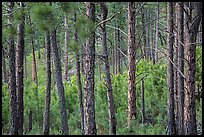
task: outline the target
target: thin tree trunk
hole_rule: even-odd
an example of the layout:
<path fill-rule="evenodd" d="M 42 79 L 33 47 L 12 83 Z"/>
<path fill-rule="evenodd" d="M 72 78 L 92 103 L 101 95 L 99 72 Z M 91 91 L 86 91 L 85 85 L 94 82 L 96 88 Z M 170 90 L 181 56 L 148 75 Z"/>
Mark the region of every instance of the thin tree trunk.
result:
<path fill-rule="evenodd" d="M 155 33 L 155 30 L 153 29 L 154 28 L 154 22 L 152 22 L 151 27 L 152 28 L 152 31 L 151 32 L 152 32 L 152 39 L 151 38 L 152 42 L 151 42 L 152 43 L 151 46 L 152 48 L 151 51 L 152 51 L 152 60 L 154 65 L 155 64 L 155 43 L 154 42 L 156 41 L 154 39 L 155 38 L 155 34 L 154 33 Z M 152 16 L 152 15 L 151 15 Z M 152 18 L 153 18 L 153 17 Z M 151 19 L 150 19 L 151 20 Z"/>
<path fill-rule="evenodd" d="M 75 53 L 76 62 L 77 76 L 78 93 L 78 103 L 80 116 L 80 120 L 81 124 L 80 125 L 81 131 L 81 135 L 84 135 L 84 113 L 83 102 L 82 98 L 83 100 L 82 85 L 81 81 L 80 66 L 80 56 L 79 51 Z M 76 21 L 77 15 L 75 10 L 74 16 L 75 28 L 75 32 L 74 37 L 76 45 L 78 45 L 78 39 L 77 34 Z"/>
<path fill-rule="evenodd" d="M 157 5 L 156 18 L 155 30 L 156 28 L 155 32 L 156 30 L 155 34 L 156 32 L 155 37 L 155 62 L 159 61 L 158 60 L 158 45 L 159 33 L 158 35 L 159 29 L 159 17 L 160 11 L 158 10 L 160 10 L 159 6 L 159 2 L 157 2 Z"/>
<path fill-rule="evenodd" d="M 143 6 L 141 10 L 143 10 L 141 12 L 143 13 L 141 14 L 142 20 L 141 18 L 142 24 L 142 30 L 143 32 L 142 33 L 143 37 L 142 35 L 143 39 L 143 45 L 144 43 L 143 47 L 144 45 L 144 52 L 146 60 L 148 57 L 148 55 L 147 51 L 148 53 L 147 48 L 147 42 L 146 35 L 146 31 L 145 27 L 146 29 L 145 24 L 145 10 Z"/>
<path fill-rule="evenodd" d="M 185 31 L 187 32 L 187 36 L 185 45 L 186 49 L 186 57 L 187 61 L 186 66 L 186 84 L 185 82 L 186 88 L 185 92 L 184 113 L 184 125 L 185 135 L 197 135 L 196 117 L 195 98 L 195 73 L 196 67 L 195 60 L 196 46 L 195 41 L 196 43 L 196 36 L 198 32 L 198 30 L 202 17 L 202 15 L 200 14 L 202 11 L 202 3 L 198 2 L 193 2 L 195 3 L 190 3 L 194 5 L 194 10 L 195 12 L 193 17 L 188 18 L 188 24 L 185 24 L 189 26 L 189 28 Z"/>
<path fill-rule="evenodd" d="M 174 109 L 175 117 L 175 131 L 177 135 L 178 133 L 178 109 L 179 105 L 178 107 L 178 79 L 177 81 L 178 77 L 178 72 L 176 68 L 177 67 L 174 67 L 174 101 L 175 111 Z M 177 28 L 178 20 L 178 14 L 177 14 L 178 12 L 176 12 L 175 17 L 174 15 L 175 19 L 174 17 L 175 21 L 174 32 L 175 36 L 174 45 L 174 54 L 173 58 L 175 66 L 177 66 L 178 66 L 178 26 Z M 174 3 L 176 4 L 175 7 L 176 11 L 179 11 L 178 10 L 178 4 Z"/>
<path fill-rule="evenodd" d="M 44 120 L 43 127 L 43 131 L 44 135 L 49 135 L 50 123 L 50 111 L 51 95 L 51 56 L 50 39 L 50 35 L 49 31 L 46 32 L 45 47 L 45 51 L 46 67 L 46 87 L 45 104 Z"/>
<path fill-rule="evenodd" d="M 141 93 L 142 107 L 141 111 L 142 109 L 142 124 L 145 124 L 145 104 L 144 91 L 144 79 L 142 79 L 141 84 Z"/>
<path fill-rule="evenodd" d="M 64 60 L 64 78 L 67 82 L 68 80 L 68 21 L 66 16 L 64 19 L 65 33 L 65 45 Z"/>
<path fill-rule="evenodd" d="M 30 109 L 29 113 L 28 124 L 28 131 L 29 133 L 32 129 L 32 111 Z"/>
<path fill-rule="evenodd" d="M 173 61 L 173 51 L 174 53 L 173 46 L 174 39 L 173 32 L 173 2 L 167 2 L 167 36 L 167 80 L 168 98 L 167 109 L 168 119 L 168 123 L 167 134 L 171 135 L 175 135 L 175 123 L 174 106 L 174 73 L 173 64 L 170 62 Z"/>
<path fill-rule="evenodd" d="M 81 53 L 81 64 L 82 74 L 85 75 L 85 61 L 84 63 L 85 59 L 85 49 L 86 43 L 82 44 L 81 45 L 81 50 L 82 48 Z"/>
<path fill-rule="evenodd" d="M 2 79 L 3 83 L 7 83 L 7 77 L 6 68 L 6 64 L 5 61 L 6 63 L 5 59 L 6 55 L 5 57 L 5 50 L 2 46 Z"/>
<path fill-rule="evenodd" d="M 94 101 L 94 76 L 95 58 L 95 33 L 93 30 L 88 38 L 87 37 L 85 51 L 86 51 L 85 58 L 86 65 L 85 66 L 85 75 L 84 94 L 84 114 L 85 118 L 84 125 L 85 135 L 94 135 L 98 134 L 96 132 L 95 114 Z M 95 20 L 95 5 L 91 2 L 86 2 L 86 12 L 87 16 L 90 20 L 94 22 Z"/>
<path fill-rule="evenodd" d="M 183 47 L 184 41 L 184 15 L 183 6 L 184 6 L 183 2 L 181 2 L 176 4 L 181 4 L 178 7 L 178 23 L 177 21 L 178 29 L 178 61 L 178 68 L 184 75 L 184 59 L 183 61 L 184 55 L 184 45 Z M 178 77 L 178 107 L 178 135 L 184 135 L 183 118 L 184 120 L 184 78 L 179 72 L 177 79 Z"/>
<path fill-rule="evenodd" d="M 135 2 L 128 2 L 128 127 L 131 128 L 130 125 L 130 123 L 132 119 L 136 119 L 136 95 L 135 78 L 135 72 L 136 68 L 135 61 L 136 52 L 135 37 Z M 131 132 L 131 129 L 130 130 Z"/>
<path fill-rule="evenodd" d="M 108 55 L 106 39 L 106 23 L 102 23 L 104 24 L 101 24 L 102 36 L 102 55 L 104 63 L 104 69 L 106 77 L 105 81 L 106 81 L 107 92 L 108 106 L 109 122 L 109 134 L 112 135 L 116 135 L 116 122 L 114 106 L 114 102 L 112 90 L 111 80 L 110 73 L 110 69 L 108 59 Z M 101 21 L 105 20 L 107 17 L 108 13 L 108 9 L 104 2 L 100 2 L 101 12 L 102 10 L 101 17 Z"/>
<path fill-rule="evenodd" d="M 27 74 L 28 76 L 27 69 L 27 63 L 26 54 L 24 57 L 24 71 L 25 69 L 24 73 L 24 77 L 27 81 Z"/>
<path fill-rule="evenodd" d="M 38 39 L 38 47 L 37 45 L 38 49 L 38 59 L 42 58 L 41 57 L 40 48 L 40 43 Z"/>
<path fill-rule="evenodd" d="M 151 55 L 150 42 L 150 15 L 149 11 L 145 10 L 146 17 L 145 15 L 146 19 L 146 21 L 147 25 L 146 25 L 147 39 L 147 43 L 146 41 L 147 47 L 146 45 L 147 51 L 146 49 L 147 55 L 147 59 L 150 59 L 151 61 Z"/>
<path fill-rule="evenodd" d="M 19 135 L 22 135 L 23 133 L 24 114 L 23 92 L 24 92 L 23 76 L 24 68 L 23 64 L 24 58 L 24 38 L 25 20 L 25 16 L 23 13 L 21 16 L 21 20 L 19 24 L 18 25 L 17 29 L 18 33 L 17 40 L 16 57 L 16 84 L 17 88 L 16 93 L 17 91 L 17 100 L 18 124 L 18 131 Z M 24 4 L 22 1 L 20 4 L 21 8 L 24 8 Z"/>
<path fill-rule="evenodd" d="M 58 96 L 59 101 L 60 113 L 61 129 L 62 135 L 68 135 L 69 133 L 68 124 L 67 111 L 66 106 L 66 102 L 64 92 L 64 88 L 62 80 L 62 76 L 61 63 L 59 56 L 59 55 L 56 38 L 56 30 L 53 30 L 51 33 L 51 44 L 52 52 L 54 63 L 54 75 L 56 87 L 56 91 Z"/>
<path fill-rule="evenodd" d="M 17 116 L 17 105 L 16 88 L 16 78 L 15 69 L 16 71 L 15 62 L 15 57 L 14 40 L 14 34 L 9 34 L 8 43 L 8 77 L 9 78 L 8 80 L 9 98 L 9 103 L 10 121 L 9 120 L 10 128 L 10 135 L 17 135 L 18 133 Z M 9 16 L 8 17 L 9 29 L 14 29 L 12 25 L 13 21 L 13 14 L 14 2 L 9 2 L 8 5 L 9 10 L 8 11 Z"/>

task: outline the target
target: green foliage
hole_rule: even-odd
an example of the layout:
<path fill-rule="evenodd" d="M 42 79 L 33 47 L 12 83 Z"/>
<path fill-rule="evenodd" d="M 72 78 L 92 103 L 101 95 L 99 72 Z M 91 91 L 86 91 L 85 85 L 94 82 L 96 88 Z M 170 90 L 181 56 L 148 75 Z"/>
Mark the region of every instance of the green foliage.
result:
<path fill-rule="evenodd" d="M 57 23 L 56 25 L 57 21 L 56 14 L 54 14 L 55 11 L 54 6 L 47 5 L 49 4 L 47 3 L 37 3 L 32 5 L 34 6 L 31 8 L 32 12 L 32 19 L 33 17 L 34 21 L 37 21 L 38 22 L 37 26 L 40 30 L 44 30 L 53 29 L 51 28 L 56 27 Z"/>

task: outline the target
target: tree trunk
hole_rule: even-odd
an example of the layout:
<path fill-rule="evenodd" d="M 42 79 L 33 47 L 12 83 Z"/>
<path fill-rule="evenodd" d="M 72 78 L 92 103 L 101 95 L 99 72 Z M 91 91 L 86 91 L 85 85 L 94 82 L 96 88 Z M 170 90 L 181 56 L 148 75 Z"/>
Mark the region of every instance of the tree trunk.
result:
<path fill-rule="evenodd" d="M 51 57 L 50 40 L 50 35 L 49 31 L 46 32 L 45 47 L 45 51 L 46 67 L 46 88 L 45 103 L 44 120 L 43 127 L 43 131 L 44 135 L 49 135 L 50 123 L 50 110 L 51 94 Z"/>
<path fill-rule="evenodd" d="M 174 54 L 173 58 L 175 66 L 174 67 L 174 102 L 175 112 L 174 110 L 175 116 L 175 131 L 177 135 L 178 133 L 178 109 L 179 105 L 178 107 L 178 79 L 177 81 L 178 77 L 178 71 L 176 67 L 178 66 L 178 32 L 177 34 L 178 30 L 178 26 L 177 28 L 178 20 L 178 14 L 177 14 L 178 12 L 176 12 L 175 17 L 174 15 L 175 19 L 174 34 L 175 34 L 174 47 Z M 176 4 L 175 7 L 176 11 L 179 11 L 178 10 L 178 4 L 174 3 Z"/>
<path fill-rule="evenodd" d="M 27 74 L 28 76 L 27 69 L 27 62 L 26 55 L 24 55 L 24 71 L 25 69 L 24 73 L 24 77 L 27 81 Z"/>
<path fill-rule="evenodd" d="M 145 15 L 146 19 L 146 25 L 147 39 L 147 43 L 146 41 L 147 47 L 146 45 L 147 51 L 146 49 L 147 55 L 147 59 L 150 59 L 151 61 L 151 54 L 150 41 L 150 15 L 149 11 L 145 10 L 146 17 Z"/>
<path fill-rule="evenodd" d="M 77 76 L 78 93 L 78 103 L 80 116 L 80 120 L 81 124 L 80 125 L 81 131 L 81 135 L 84 135 L 84 113 L 83 102 L 82 98 L 83 100 L 82 85 L 81 81 L 80 68 L 80 56 L 79 51 L 75 53 L 76 62 Z M 78 45 L 78 39 L 77 34 L 76 21 L 77 15 L 75 10 L 74 16 L 75 28 L 75 32 L 74 37 L 76 45 Z"/>
<path fill-rule="evenodd" d="M 34 44 L 33 35 L 31 34 L 32 35 L 31 38 L 32 54 L 32 81 L 36 83 L 37 86 L 37 75 L 36 62 L 35 53 Z"/>
<path fill-rule="evenodd" d="M 202 12 L 202 4 L 199 2 L 195 2 L 193 3 L 195 12 L 193 17 L 188 18 L 188 24 L 185 24 L 189 26 L 186 31 L 187 32 L 187 36 L 185 45 L 186 49 L 186 57 L 187 61 L 186 66 L 186 82 L 185 84 L 186 88 L 185 92 L 184 113 L 184 125 L 185 135 L 197 135 L 196 117 L 195 98 L 195 72 L 196 68 L 195 59 L 196 46 L 195 44 L 196 40 L 196 36 L 198 32 L 198 30 L 202 16 L 200 13 Z"/>
<path fill-rule="evenodd" d="M 88 38 L 87 37 L 85 51 L 86 52 L 85 57 L 85 63 L 86 61 L 85 69 L 85 75 L 84 94 L 84 113 L 85 119 L 84 123 L 85 135 L 94 135 L 98 134 L 96 132 L 95 114 L 94 101 L 94 76 L 95 58 L 95 33 L 93 30 Z M 95 20 L 95 5 L 91 2 L 86 2 L 86 12 L 87 16 L 90 20 L 94 22 Z"/>
<path fill-rule="evenodd" d="M 143 10 L 141 12 L 143 13 L 141 14 L 142 20 L 141 18 L 142 24 L 142 32 L 143 30 L 142 35 L 144 47 L 144 52 L 146 60 L 148 57 L 147 44 L 146 31 L 145 27 L 146 29 L 145 22 L 145 10 L 143 6 L 141 10 Z"/>
<path fill-rule="evenodd" d="M 160 11 L 158 10 L 160 10 L 159 6 L 159 2 L 157 2 L 157 5 L 156 18 L 155 30 L 156 28 L 155 32 L 156 30 L 155 34 L 156 32 L 155 37 L 155 62 L 159 61 L 158 60 L 158 45 L 159 33 L 158 35 L 159 29 L 159 17 Z"/>
<path fill-rule="evenodd" d="M 104 63 L 104 69 L 106 77 L 105 81 L 106 81 L 107 92 L 108 106 L 109 122 L 109 134 L 112 135 L 116 135 L 116 122 L 114 106 L 114 102 L 112 90 L 111 80 L 110 73 L 110 69 L 108 59 L 108 55 L 106 39 L 106 23 L 102 23 L 100 27 L 101 27 L 102 33 L 102 55 Z M 106 20 L 108 13 L 108 9 L 104 2 L 100 2 L 101 12 L 102 10 L 101 17 L 101 21 Z"/>
<path fill-rule="evenodd" d="M 81 53 L 81 64 L 82 74 L 85 75 L 85 61 L 84 63 L 85 59 L 85 49 L 86 43 L 82 44 L 81 45 L 81 50 L 82 48 Z"/>
<path fill-rule="evenodd" d="M 32 111 L 30 109 L 29 113 L 28 124 L 28 131 L 29 133 L 32 129 Z"/>
<path fill-rule="evenodd" d="M 184 45 L 183 47 L 184 41 L 184 15 L 183 6 L 184 6 L 183 2 L 179 2 L 181 3 L 176 3 L 181 5 L 178 5 L 178 18 L 177 22 L 178 32 L 178 64 L 178 68 L 184 75 L 184 59 L 183 61 L 184 55 Z M 180 135 L 184 135 L 183 121 L 184 117 L 184 78 L 179 72 L 177 77 L 178 79 L 178 111 L 178 134 Z"/>
<path fill-rule="evenodd" d="M 141 84 L 141 94 L 142 106 L 142 110 L 141 108 L 142 112 L 142 124 L 145 124 L 145 102 L 144 98 L 145 100 L 144 95 L 144 79 L 142 79 Z"/>
<path fill-rule="evenodd" d="M 154 41 L 155 43 L 154 37 L 155 39 L 155 33 L 154 35 L 155 31 L 153 28 L 154 28 L 154 23 L 153 21 L 151 25 L 152 31 L 151 30 L 152 34 L 152 40 L 151 38 L 152 42 L 151 41 L 152 45 L 151 43 L 152 50 L 151 48 L 152 54 L 152 59 L 154 65 L 155 63 L 155 45 Z M 152 15 L 151 16 L 153 19 Z M 151 19 L 150 18 L 150 20 L 151 20 Z"/>
<path fill-rule="evenodd" d="M 68 20 L 66 16 L 64 19 L 65 33 L 65 45 L 64 60 L 64 78 L 67 82 L 68 80 Z"/>
<path fill-rule="evenodd" d="M 16 73 L 15 66 L 15 57 L 14 40 L 14 34 L 9 34 L 8 43 L 8 77 L 9 78 L 8 80 L 9 98 L 9 103 L 10 121 L 10 135 L 17 135 L 18 133 L 17 116 L 17 105 L 16 88 L 16 76 L 15 71 Z M 13 21 L 13 12 L 14 2 L 9 2 L 8 5 L 9 10 L 8 11 L 9 16 L 8 17 L 9 29 L 14 29 L 12 25 Z"/>
<path fill-rule="evenodd" d="M 132 119 L 136 119 L 136 95 L 135 78 L 135 72 L 136 68 L 135 61 L 136 52 L 135 37 L 135 2 L 128 2 L 128 127 L 130 127 L 130 123 Z"/>
<path fill-rule="evenodd" d="M 52 52 L 54 63 L 54 75 L 56 87 L 56 91 L 58 96 L 59 102 L 60 112 L 61 128 L 62 135 L 68 135 L 69 133 L 68 126 L 68 122 L 66 106 L 66 102 L 64 92 L 64 88 L 62 80 L 62 76 L 61 63 L 59 56 L 58 47 L 57 48 L 56 37 L 56 30 L 53 30 L 51 33 L 51 44 Z"/>
<path fill-rule="evenodd" d="M 6 55 L 5 57 L 5 50 L 2 46 L 2 81 L 3 83 L 7 83 L 7 77 L 6 68 L 6 64 L 5 61 L 6 63 L 5 59 Z"/>
<path fill-rule="evenodd" d="M 21 16 L 21 20 L 19 24 L 18 23 L 17 32 L 18 33 L 17 40 L 16 57 L 16 81 L 17 91 L 16 89 L 17 95 L 17 103 L 18 121 L 18 131 L 19 135 L 22 135 L 23 133 L 24 114 L 24 110 L 23 95 L 24 88 L 23 81 L 23 73 L 24 68 L 23 64 L 24 58 L 24 38 L 25 20 L 25 16 L 23 13 Z M 24 3 L 21 2 L 20 4 L 21 8 L 24 8 Z"/>
<path fill-rule="evenodd" d="M 41 57 L 40 48 L 40 43 L 38 39 L 38 47 L 37 45 L 38 49 L 38 59 L 42 58 Z"/>
<path fill-rule="evenodd" d="M 170 62 L 173 61 L 173 51 L 174 53 L 173 46 L 174 37 L 173 34 L 173 2 L 167 2 L 167 82 L 168 96 L 167 109 L 168 119 L 168 123 L 167 134 L 171 135 L 175 135 L 175 123 L 174 106 L 174 75 L 173 64 Z"/>
<path fill-rule="evenodd" d="M 118 64 L 117 62 L 118 66 L 118 68 L 117 66 L 119 74 L 122 74 L 122 56 L 120 51 L 118 50 L 122 48 L 122 37 L 121 39 L 122 35 L 119 29 L 118 29 L 118 33 L 117 31 L 118 35 L 118 46 L 117 50 L 118 54 L 117 52 L 118 58 Z M 122 18 L 122 14 L 120 14 L 119 17 L 118 24 L 118 28 L 119 28 L 122 26 L 121 23 Z M 122 8 L 121 2 L 119 2 L 119 8 Z"/>

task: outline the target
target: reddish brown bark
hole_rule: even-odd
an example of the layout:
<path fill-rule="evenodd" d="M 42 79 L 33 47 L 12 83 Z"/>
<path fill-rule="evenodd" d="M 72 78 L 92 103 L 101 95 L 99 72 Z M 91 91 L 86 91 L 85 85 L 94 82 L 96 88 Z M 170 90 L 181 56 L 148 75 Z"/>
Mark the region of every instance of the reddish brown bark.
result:
<path fill-rule="evenodd" d="M 136 50 L 135 39 L 135 2 L 128 2 L 128 125 L 130 128 L 130 123 L 132 119 L 136 119 L 136 95 L 135 78 L 135 72 L 136 68 L 135 63 Z"/>

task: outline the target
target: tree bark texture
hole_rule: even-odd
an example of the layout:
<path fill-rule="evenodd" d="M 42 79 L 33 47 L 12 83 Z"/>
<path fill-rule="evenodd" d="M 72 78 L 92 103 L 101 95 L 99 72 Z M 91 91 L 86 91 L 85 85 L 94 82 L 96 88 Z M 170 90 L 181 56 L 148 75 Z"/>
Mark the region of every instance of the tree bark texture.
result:
<path fill-rule="evenodd" d="M 184 127 L 185 135 L 197 135 L 196 117 L 195 98 L 195 72 L 196 68 L 195 59 L 196 47 L 195 43 L 196 41 L 196 37 L 202 16 L 201 11 L 202 13 L 202 3 L 198 2 L 194 2 L 190 4 L 193 4 L 194 6 L 194 14 L 192 18 L 186 18 L 188 19 L 187 24 L 188 22 L 186 29 L 187 28 L 186 32 L 187 32 L 185 47 L 186 47 L 186 61 L 187 59 L 186 68 L 186 75 L 185 88 L 186 86 L 184 101 L 185 99 L 184 106 Z"/>
<path fill-rule="evenodd" d="M 136 95 L 135 78 L 135 72 L 136 68 L 135 61 L 136 52 L 135 37 L 135 2 L 128 2 L 128 125 L 130 128 L 130 123 L 132 119 L 136 119 Z"/>
<path fill-rule="evenodd" d="M 68 123 L 67 113 L 66 106 L 66 102 L 64 92 L 64 88 L 62 80 L 62 76 L 61 63 L 59 56 L 58 47 L 57 48 L 56 37 L 56 30 L 52 30 L 51 33 L 51 46 L 53 58 L 54 64 L 54 76 L 55 80 L 56 90 L 58 97 L 59 101 L 60 113 L 61 129 L 62 135 L 67 135 L 69 134 Z"/>
<path fill-rule="evenodd" d="M 95 58 L 95 33 L 93 30 L 88 38 L 87 36 L 85 51 L 85 73 L 84 96 L 84 114 L 85 118 L 84 125 L 85 135 L 94 135 L 98 134 L 96 132 L 95 114 L 94 101 L 94 76 Z M 86 13 L 89 19 L 94 22 L 95 20 L 95 5 L 91 2 L 86 2 Z"/>
<path fill-rule="evenodd" d="M 171 135 L 175 135 L 175 123 L 174 106 L 174 73 L 173 64 L 170 62 L 173 61 L 173 51 L 174 53 L 173 46 L 174 41 L 173 28 L 173 2 L 167 2 L 167 82 L 168 96 L 167 107 L 168 123 L 167 134 Z"/>
<path fill-rule="evenodd" d="M 17 30 L 17 39 L 16 56 L 16 81 L 17 91 L 16 89 L 17 95 L 17 101 L 18 123 L 18 134 L 21 135 L 23 134 L 24 115 L 24 111 L 23 94 L 24 90 L 23 79 L 24 65 L 23 67 L 24 55 L 24 39 L 25 21 L 25 16 L 23 13 L 21 16 L 21 19 L 18 25 Z M 22 2 L 21 1 L 20 5 L 23 9 L 24 7 L 24 3 Z"/>
<path fill-rule="evenodd" d="M 184 6 L 183 2 L 177 3 L 178 5 L 178 14 L 177 18 L 178 18 L 177 22 L 177 26 L 178 30 L 177 29 L 178 35 L 178 68 L 184 75 L 184 59 L 183 61 L 184 55 L 184 22 L 184 15 L 183 6 Z M 178 82 L 178 115 L 178 134 L 180 135 L 184 135 L 183 121 L 184 117 L 184 78 L 179 72 L 177 76 Z"/>
<path fill-rule="evenodd" d="M 16 88 L 16 76 L 15 71 L 16 73 L 15 60 L 15 56 L 14 39 L 14 34 L 9 34 L 8 43 L 8 77 L 9 78 L 8 80 L 9 98 L 9 103 L 10 121 L 10 135 L 17 135 L 18 133 L 17 116 L 17 105 Z M 8 8 L 9 8 L 8 12 L 9 16 L 8 17 L 9 29 L 13 29 L 12 22 L 13 24 L 13 14 L 14 2 L 8 2 Z"/>
<path fill-rule="evenodd" d="M 44 117 L 43 130 L 43 134 L 45 135 L 49 135 L 50 123 L 50 111 L 51 95 L 51 55 L 50 38 L 50 32 L 48 31 L 46 32 L 45 45 L 45 55 L 46 63 L 45 61 L 46 65 L 46 85 L 45 102 L 45 106 Z"/>

